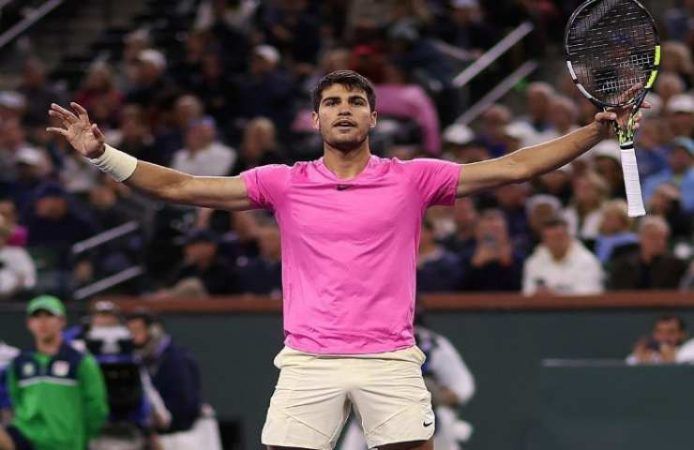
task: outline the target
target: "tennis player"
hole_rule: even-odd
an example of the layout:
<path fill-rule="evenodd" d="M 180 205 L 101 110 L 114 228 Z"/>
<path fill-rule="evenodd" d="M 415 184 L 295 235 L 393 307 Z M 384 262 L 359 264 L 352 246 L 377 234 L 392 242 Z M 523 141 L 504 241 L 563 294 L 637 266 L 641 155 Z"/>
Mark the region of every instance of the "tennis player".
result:
<path fill-rule="evenodd" d="M 285 346 L 274 361 L 280 372 L 262 434 L 262 442 L 270 449 L 332 449 L 352 408 L 360 418 L 369 448 L 389 449 L 433 449 L 434 416 L 420 370 L 425 356 L 415 345 L 413 330 L 416 260 L 421 221 L 428 206 L 453 204 L 456 198 L 508 183 L 520 182 L 568 163 L 607 136 L 617 112 L 598 112 L 593 123 L 563 137 L 492 160 L 463 165 L 433 159 L 397 160 L 371 155 L 368 134 L 377 122 L 375 90 L 367 79 L 352 71 L 336 71 L 318 81 L 313 94 L 313 122 L 324 142 L 324 156 L 315 161 L 257 167 L 234 177 L 197 177 L 139 160 L 104 143 L 104 136 L 81 105 L 71 103 L 71 110 L 52 104 L 49 114 L 62 124 L 47 130 L 65 136 L 72 146 L 101 170 L 138 191 L 164 201 L 227 210 L 263 208 L 273 212 L 281 229 L 282 251 Z M 620 119 L 628 113 L 620 110 Z"/>

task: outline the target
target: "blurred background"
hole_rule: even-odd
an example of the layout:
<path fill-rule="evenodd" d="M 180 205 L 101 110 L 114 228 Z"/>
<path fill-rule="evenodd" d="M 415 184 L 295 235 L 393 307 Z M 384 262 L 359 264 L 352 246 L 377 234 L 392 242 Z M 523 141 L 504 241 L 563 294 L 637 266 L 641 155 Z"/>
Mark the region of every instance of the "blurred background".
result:
<path fill-rule="evenodd" d="M 234 175 L 258 165 L 314 159 L 323 154 L 320 138 L 311 127 L 310 89 L 321 76 L 338 69 L 355 69 L 375 84 L 379 122 L 371 136 L 372 151 L 382 157 L 432 157 L 467 163 L 495 157 L 560 136 L 592 121 L 596 109 L 576 91 L 563 58 L 563 28 L 579 1 L 562 0 L 0 0 L 0 269 L 0 341 L 21 348 L 31 343 L 23 322 L 25 301 L 38 294 L 53 293 L 68 303 L 71 322 L 95 354 L 132 351 L 132 344 L 105 351 L 98 342 L 133 338 L 139 350 L 165 336 L 180 345 L 199 379 L 185 388 L 195 391 L 194 415 L 216 417 L 225 449 L 258 449 L 260 430 L 276 377 L 271 358 L 281 347 L 281 245 L 276 222 L 264 212 L 232 213 L 168 205 L 148 199 L 109 179 L 73 153 L 64 140 L 47 134 L 49 103 L 80 102 L 107 136 L 108 143 L 137 157 L 198 175 Z M 690 385 L 694 348 L 687 346 L 687 323 L 694 321 L 694 139 L 694 0 L 644 0 L 657 22 L 663 45 L 662 68 L 635 144 L 647 216 L 634 221 L 627 216 L 617 141 L 608 139 L 574 162 L 535 179 L 459 200 L 455 207 L 431 209 L 423 225 L 417 276 L 423 326 L 449 340 L 466 373 L 465 388 L 446 385 L 435 369 L 426 376 L 455 395 L 441 395 L 441 416 L 450 421 L 451 439 L 439 449 L 689 449 L 688 428 L 694 419 Z M 166 429 L 146 421 L 136 426 L 148 436 L 184 430 Z M 126 327 L 126 337 L 107 334 L 88 337 L 98 327 Z"/>

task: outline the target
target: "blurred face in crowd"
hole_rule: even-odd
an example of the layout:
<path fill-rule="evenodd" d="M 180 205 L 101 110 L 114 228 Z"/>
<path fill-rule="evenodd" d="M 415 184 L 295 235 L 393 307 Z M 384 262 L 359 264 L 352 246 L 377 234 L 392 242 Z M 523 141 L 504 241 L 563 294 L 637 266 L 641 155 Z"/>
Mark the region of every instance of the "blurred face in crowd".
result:
<path fill-rule="evenodd" d="M 477 224 L 476 235 L 477 240 L 481 242 L 487 243 L 491 242 L 497 244 L 508 241 L 507 223 L 504 214 L 497 210 L 489 210 L 483 212 Z"/>
<path fill-rule="evenodd" d="M 600 205 L 604 197 L 604 192 L 605 188 L 599 179 L 588 175 L 575 178 L 573 182 L 573 193 L 577 204 L 586 207 L 594 208 Z"/>
<path fill-rule="evenodd" d="M 681 174 L 687 171 L 691 167 L 694 161 L 694 157 L 689 153 L 687 149 L 678 146 L 673 148 L 668 158 L 669 165 L 673 172 L 677 174 Z"/>
<path fill-rule="evenodd" d="M 24 129 L 18 119 L 10 119 L 2 124 L 1 128 L 2 132 L 0 137 L 2 146 L 8 149 L 15 149 L 25 142 L 26 136 Z"/>
<path fill-rule="evenodd" d="M 534 84 L 529 87 L 527 95 L 527 105 L 529 113 L 533 120 L 540 121 L 547 120 L 551 101 L 552 91 L 550 87 L 543 84 Z"/>
<path fill-rule="evenodd" d="M 566 224 L 554 224 L 552 225 L 544 226 L 542 230 L 542 241 L 549 251 L 555 260 L 560 260 L 564 258 L 568 252 L 571 242 L 571 238 Z"/>
<path fill-rule="evenodd" d="M 184 248 L 184 258 L 187 264 L 202 265 L 209 265 L 214 259 L 217 253 L 217 245 L 213 242 L 203 240 L 188 243 Z"/>
<path fill-rule="evenodd" d="M 144 319 L 138 318 L 127 320 L 127 326 L 132 336 L 133 344 L 136 348 L 141 348 L 145 346 L 149 340 L 149 328 L 147 324 Z"/>
<path fill-rule="evenodd" d="M 675 136 L 691 136 L 694 129 L 694 113 L 681 111 L 676 111 L 668 114 L 667 118 L 671 133 Z"/>
<path fill-rule="evenodd" d="M 563 132 L 567 132 L 576 123 L 577 115 L 576 107 L 570 99 L 563 97 L 556 97 L 551 101 L 550 108 L 550 119 L 555 128 Z"/>
<path fill-rule="evenodd" d="M 628 231 L 630 227 L 630 220 L 627 214 L 627 207 L 625 202 L 618 200 L 612 202 L 604 209 L 600 229 L 600 233 L 606 235 L 613 235 L 622 232 Z"/>
<path fill-rule="evenodd" d="M 104 64 L 96 64 L 89 71 L 85 84 L 85 88 L 101 91 L 106 91 L 112 89 L 112 76 L 110 68 Z"/>
<path fill-rule="evenodd" d="M 473 202 L 469 197 L 464 197 L 457 200 L 454 206 L 454 218 L 456 225 L 459 234 L 468 235 L 474 231 L 478 216 L 477 211 Z"/>
<path fill-rule="evenodd" d="M 661 319 L 655 324 L 653 332 L 653 339 L 661 345 L 678 346 L 683 342 L 686 336 L 686 332 L 681 328 L 678 320 L 674 318 L 669 318 L 667 319 Z"/>
<path fill-rule="evenodd" d="M 276 136 L 274 124 L 269 119 L 263 118 L 258 118 L 251 121 L 244 130 L 242 149 L 244 156 L 251 159 L 256 159 L 260 158 L 265 150 L 274 148 Z"/>
<path fill-rule="evenodd" d="M 34 59 L 30 59 L 24 64 L 23 73 L 23 79 L 24 85 L 28 87 L 35 88 L 39 87 L 43 85 L 45 81 L 45 71 L 43 65 L 39 61 Z"/>
<path fill-rule="evenodd" d="M 50 220 L 59 220 L 66 216 L 68 211 L 68 204 L 66 198 L 59 196 L 48 196 L 38 199 L 35 205 L 36 210 L 35 211 L 38 217 Z"/>
<path fill-rule="evenodd" d="M 513 184 L 510 184 L 500 187 L 495 190 L 495 196 L 499 207 L 509 210 L 523 207 L 528 196 L 528 185 L 523 183 L 522 184 L 517 183 Z"/>
<path fill-rule="evenodd" d="M 215 132 L 215 126 L 202 120 L 203 122 L 195 123 L 189 127 L 186 133 L 186 148 L 191 151 L 195 151 L 203 149 L 211 144 L 214 140 Z"/>
<path fill-rule="evenodd" d="M 639 234 L 639 238 L 642 256 L 649 258 L 660 255 L 665 254 L 667 250 L 667 243 L 669 232 L 666 225 L 660 223 L 652 222 L 642 226 Z"/>
<path fill-rule="evenodd" d="M 101 184 L 103 185 L 97 185 L 92 188 L 89 193 L 90 204 L 101 210 L 105 210 L 111 207 L 116 203 L 117 199 L 116 193 L 114 191 L 111 187 Z"/>
<path fill-rule="evenodd" d="M 655 91 L 661 98 L 665 105 L 671 97 L 683 93 L 685 89 L 684 83 L 678 75 L 666 72 L 660 74 L 660 75 L 655 86 Z"/>
<path fill-rule="evenodd" d="M 60 339 L 61 333 L 65 325 L 65 317 L 56 316 L 45 310 L 40 310 L 28 317 L 27 322 L 28 328 L 36 340 L 40 342 L 47 343 L 55 342 L 58 339 Z"/>
<path fill-rule="evenodd" d="M 119 317 L 115 314 L 110 312 L 96 312 L 90 316 L 90 323 L 92 327 L 112 327 L 120 325 L 120 321 Z"/>
<path fill-rule="evenodd" d="M 663 144 L 662 133 L 662 124 L 660 120 L 653 118 L 649 118 L 649 119 L 641 123 L 639 133 L 637 133 L 637 139 L 640 151 L 647 151 Z"/>
<path fill-rule="evenodd" d="M 368 133 L 376 124 L 376 112 L 371 110 L 366 94 L 363 90 L 351 89 L 347 86 L 339 84 L 333 84 L 323 90 L 317 113 L 313 113 L 314 127 L 319 130 L 324 142 L 331 147 L 346 153 L 359 148 L 364 145 L 368 138 Z"/>
<path fill-rule="evenodd" d="M 564 191 L 571 181 L 568 171 L 561 169 L 557 169 L 540 176 L 540 180 L 547 192 L 554 195 L 558 195 Z"/>
<path fill-rule="evenodd" d="M 554 206 L 548 203 L 539 203 L 530 210 L 528 220 L 530 227 L 537 236 L 542 236 L 542 231 L 543 223 L 550 219 L 550 218 L 558 213 Z"/>
<path fill-rule="evenodd" d="M 341 70 L 345 70 L 349 68 L 349 63 L 350 55 L 349 50 L 342 48 L 331 50 L 326 53 L 321 62 L 321 66 L 324 73 L 330 73 L 334 71 Z"/>
<path fill-rule="evenodd" d="M 489 107 L 482 115 L 482 127 L 484 134 L 497 140 L 504 140 L 506 137 L 505 127 L 511 122 L 511 112 L 506 106 L 496 104 Z"/>
<path fill-rule="evenodd" d="M 184 95 L 176 100 L 174 111 L 175 120 L 179 127 L 185 128 L 192 122 L 203 117 L 203 108 L 202 104 L 198 98 L 192 95 Z"/>
<path fill-rule="evenodd" d="M 617 188 L 623 184 L 623 179 L 620 162 L 613 158 L 601 156 L 594 159 L 594 166 L 596 173 L 607 182 L 609 190 L 613 192 Z"/>
<path fill-rule="evenodd" d="M 17 220 L 17 212 L 15 204 L 10 200 L 0 200 L 0 215 L 3 219 L 8 225 L 12 225 L 16 224 Z"/>

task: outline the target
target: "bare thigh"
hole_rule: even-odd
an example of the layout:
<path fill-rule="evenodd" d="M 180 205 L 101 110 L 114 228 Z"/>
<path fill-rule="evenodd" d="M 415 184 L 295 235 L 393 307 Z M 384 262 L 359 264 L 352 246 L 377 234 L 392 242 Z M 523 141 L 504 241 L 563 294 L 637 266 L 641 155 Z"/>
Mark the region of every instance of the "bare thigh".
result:
<path fill-rule="evenodd" d="M 433 450 L 433 439 L 426 441 L 419 441 L 391 444 L 379 447 L 379 450 Z"/>
<path fill-rule="evenodd" d="M 0 428 L 0 450 L 13 450 L 15 449 L 14 444 L 12 440 L 5 430 L 1 427 Z"/>

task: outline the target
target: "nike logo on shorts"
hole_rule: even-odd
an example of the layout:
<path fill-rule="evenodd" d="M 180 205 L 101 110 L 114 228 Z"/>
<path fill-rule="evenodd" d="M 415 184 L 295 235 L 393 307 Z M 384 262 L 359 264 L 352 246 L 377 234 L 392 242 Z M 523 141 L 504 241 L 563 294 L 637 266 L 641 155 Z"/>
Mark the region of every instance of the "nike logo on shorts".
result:
<path fill-rule="evenodd" d="M 433 420 L 432 422 L 423 422 L 423 426 L 426 427 L 428 427 L 432 425 L 433 424 Z"/>

